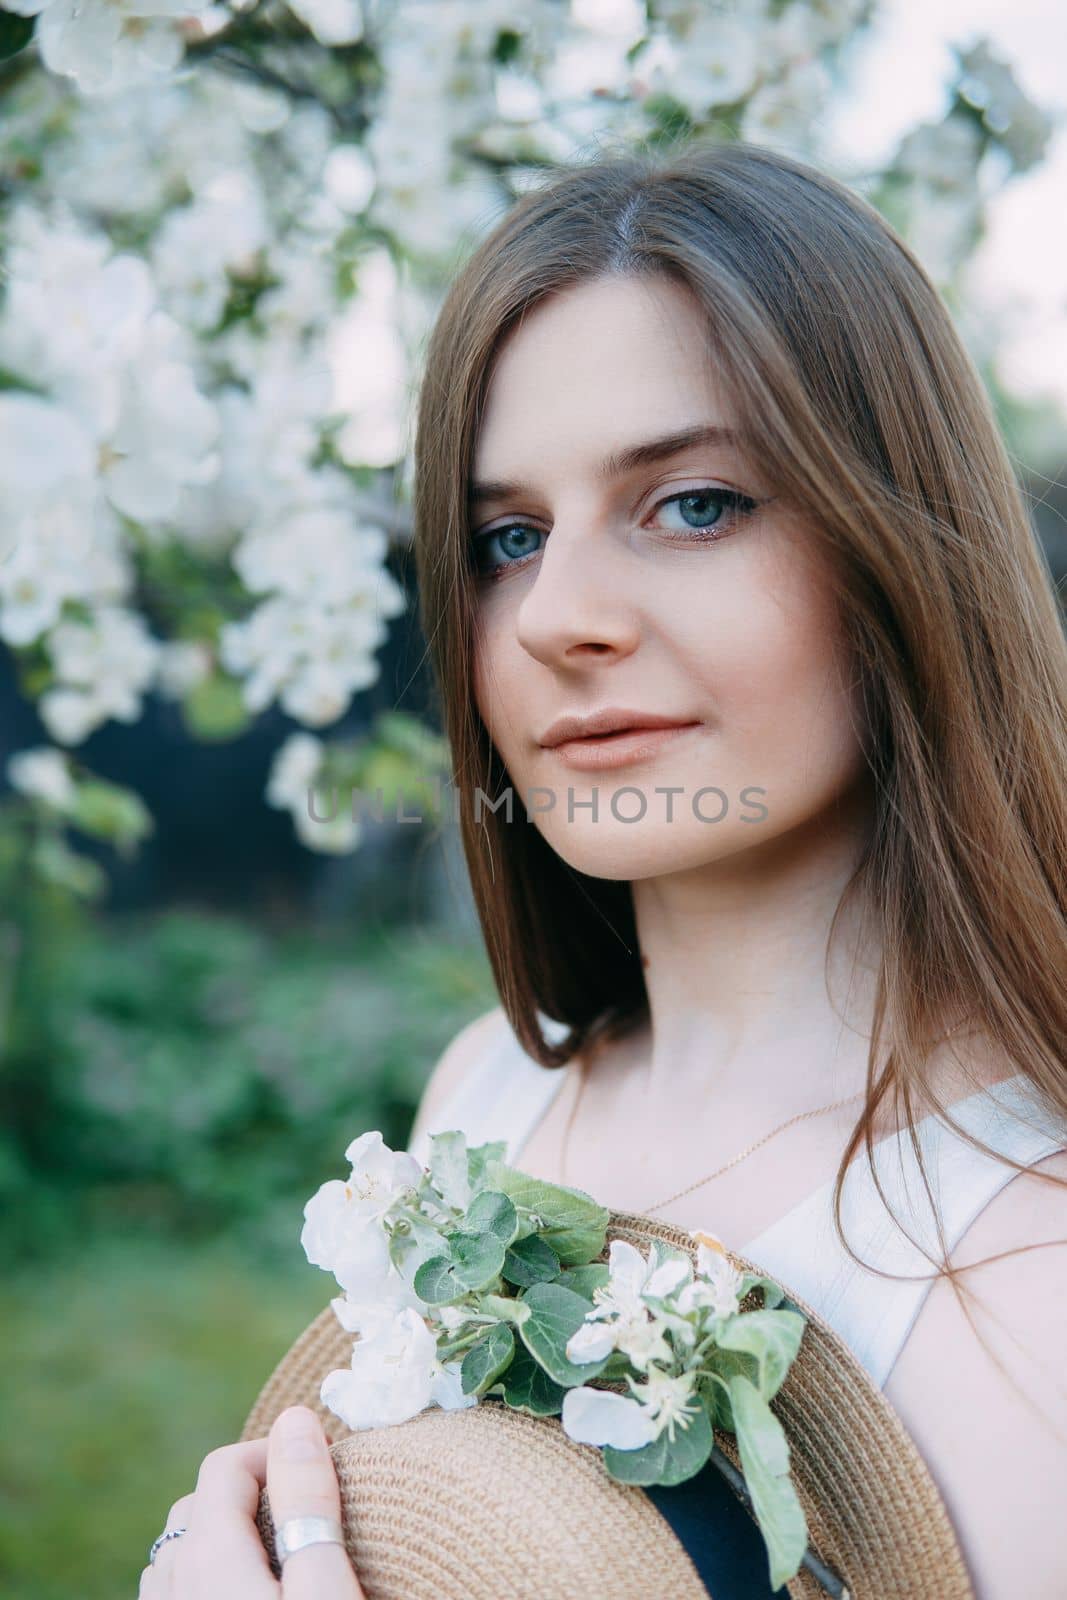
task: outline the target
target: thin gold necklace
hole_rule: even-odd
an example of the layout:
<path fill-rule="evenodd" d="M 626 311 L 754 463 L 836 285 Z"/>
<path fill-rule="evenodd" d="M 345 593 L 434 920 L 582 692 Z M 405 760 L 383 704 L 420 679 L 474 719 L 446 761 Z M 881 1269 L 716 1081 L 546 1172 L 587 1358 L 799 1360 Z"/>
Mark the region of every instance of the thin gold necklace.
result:
<path fill-rule="evenodd" d="M 685 1196 L 740 1163 L 773 1137 L 798 1121 L 831 1111 L 862 1097 L 866 1091 L 860 1091 L 853 1095 L 816 1109 L 802 1112 L 787 1120 L 737 1155 L 720 1168 L 653 1205 L 642 1207 L 641 1215 L 648 1215 Z M 572 1103 L 564 1133 L 561 1154 L 561 1176 L 565 1173 L 570 1136 L 575 1114 L 585 1086 L 585 1056 L 579 1055 L 576 1065 L 579 1079 L 578 1090 Z"/>

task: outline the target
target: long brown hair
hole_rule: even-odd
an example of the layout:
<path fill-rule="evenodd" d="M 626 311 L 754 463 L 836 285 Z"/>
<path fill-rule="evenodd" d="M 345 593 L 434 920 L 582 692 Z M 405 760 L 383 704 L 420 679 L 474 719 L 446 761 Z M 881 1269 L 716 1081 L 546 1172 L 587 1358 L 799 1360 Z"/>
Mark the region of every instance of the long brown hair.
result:
<path fill-rule="evenodd" d="M 866 712 L 865 749 L 876 801 L 871 835 L 834 916 L 831 940 L 848 895 L 862 892 L 881 914 L 882 960 L 863 1108 L 835 1178 L 834 1213 L 840 1238 L 844 1172 L 862 1141 L 884 1201 L 872 1155 L 875 1113 L 891 1091 L 933 1200 L 914 1124 L 930 1109 L 978 1149 L 989 1149 L 955 1122 L 927 1079 L 923 1064 L 947 1017 L 964 1015 L 1019 1068 L 1067 1135 L 1067 648 L 1051 577 L 980 378 L 922 265 L 876 210 L 838 181 L 791 157 L 751 144 L 702 140 L 675 151 L 610 150 L 525 194 L 473 253 L 452 284 L 428 344 L 417 422 L 414 501 L 420 607 L 453 758 L 462 839 L 478 913 L 503 1007 L 523 1047 L 545 1066 L 559 1066 L 643 1020 L 648 1010 L 629 885 L 577 873 L 550 848 L 535 825 L 491 809 L 510 782 L 475 705 L 472 668 L 476 599 L 466 492 L 492 367 L 506 335 L 544 297 L 610 274 L 662 276 L 688 287 L 706 312 L 710 346 L 744 438 L 760 440 L 760 474 L 802 511 L 825 549 Z M 538 1009 L 571 1029 L 556 1045 L 543 1037 Z M 475 787 L 490 800 L 475 816 Z"/>

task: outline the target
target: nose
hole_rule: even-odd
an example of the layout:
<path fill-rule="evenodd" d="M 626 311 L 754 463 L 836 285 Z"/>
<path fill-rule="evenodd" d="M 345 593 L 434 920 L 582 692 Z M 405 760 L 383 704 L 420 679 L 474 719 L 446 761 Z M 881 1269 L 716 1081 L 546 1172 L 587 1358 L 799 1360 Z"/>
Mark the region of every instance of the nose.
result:
<path fill-rule="evenodd" d="M 543 547 L 531 584 L 525 591 L 516 614 L 517 637 L 524 650 L 547 666 L 583 665 L 597 658 L 625 657 L 636 648 L 639 636 L 639 611 L 628 589 L 624 560 L 610 539 L 573 523 L 568 527 L 557 520 Z"/>

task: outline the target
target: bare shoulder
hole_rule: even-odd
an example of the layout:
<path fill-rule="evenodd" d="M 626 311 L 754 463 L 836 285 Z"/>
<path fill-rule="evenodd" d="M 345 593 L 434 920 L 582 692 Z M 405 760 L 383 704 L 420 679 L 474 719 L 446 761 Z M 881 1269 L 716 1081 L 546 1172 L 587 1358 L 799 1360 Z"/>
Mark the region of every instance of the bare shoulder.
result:
<path fill-rule="evenodd" d="M 973 1291 L 962 1307 L 947 1280 L 935 1281 L 884 1389 L 931 1469 L 957 1532 L 979 1600 L 1058 1600 L 1067 1593 L 1067 1545 L 1063 1540 L 1062 1512 L 1067 1486 L 1067 1152 L 1054 1153 L 1012 1177 L 974 1220 L 952 1253 L 953 1266 L 975 1266 L 960 1279 Z M 999 1261 L 984 1258 L 1008 1251 Z"/>
<path fill-rule="evenodd" d="M 457 1087 L 505 1017 L 502 1006 L 496 1006 L 476 1017 L 459 1030 L 443 1051 L 432 1069 L 422 1093 L 409 1136 L 409 1143 L 413 1142 L 433 1119 L 439 1109 Z"/>

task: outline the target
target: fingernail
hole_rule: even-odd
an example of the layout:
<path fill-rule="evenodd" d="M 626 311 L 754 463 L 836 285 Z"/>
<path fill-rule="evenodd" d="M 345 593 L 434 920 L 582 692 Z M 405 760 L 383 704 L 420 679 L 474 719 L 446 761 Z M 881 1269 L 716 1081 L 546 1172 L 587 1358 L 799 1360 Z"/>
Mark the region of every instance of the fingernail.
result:
<path fill-rule="evenodd" d="M 280 1416 L 278 1427 L 282 1458 L 293 1461 L 313 1459 L 323 1453 L 324 1446 L 317 1418 L 308 1408 L 296 1407 L 288 1410 Z"/>

